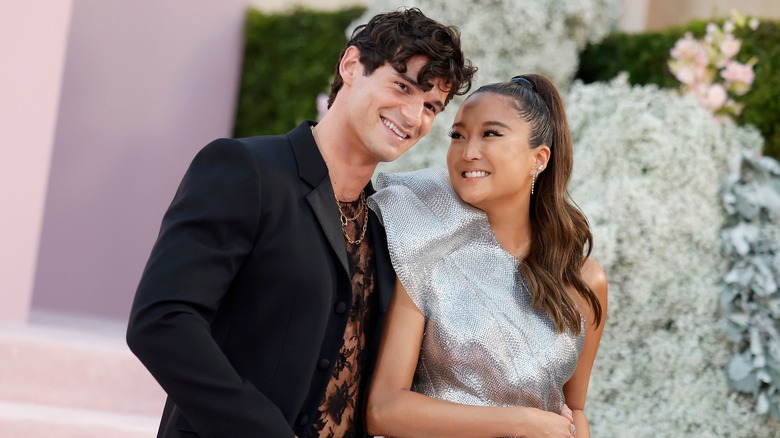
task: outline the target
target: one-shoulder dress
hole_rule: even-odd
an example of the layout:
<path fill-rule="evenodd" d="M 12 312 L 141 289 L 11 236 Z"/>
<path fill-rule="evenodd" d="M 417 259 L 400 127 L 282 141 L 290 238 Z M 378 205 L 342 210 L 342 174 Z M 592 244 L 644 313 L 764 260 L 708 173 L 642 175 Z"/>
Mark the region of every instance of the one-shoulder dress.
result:
<path fill-rule="evenodd" d="M 499 245 L 483 212 L 463 202 L 454 191 L 446 169 L 426 169 L 412 172 L 379 175 L 377 181 L 380 190 L 369 199 L 369 204 L 385 226 L 391 259 L 399 279 L 427 321 L 412 390 L 433 397 L 463 404 L 486 406 L 528 406 L 559 413 L 565 403 L 562 388 L 574 372 L 584 341 L 584 330 L 558 332 L 548 314 L 531 306 L 529 288 L 519 271 L 519 262 Z"/>

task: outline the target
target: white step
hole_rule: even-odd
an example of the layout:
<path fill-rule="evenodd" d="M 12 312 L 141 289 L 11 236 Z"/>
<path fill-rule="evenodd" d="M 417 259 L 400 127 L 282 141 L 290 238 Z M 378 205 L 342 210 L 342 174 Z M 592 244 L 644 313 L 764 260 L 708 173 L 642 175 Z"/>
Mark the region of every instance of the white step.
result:
<path fill-rule="evenodd" d="M 0 402 L 0 437 L 7 438 L 150 438 L 156 436 L 159 420 L 158 416 L 124 415 L 104 412 L 53 407 L 31 404 Z"/>
<path fill-rule="evenodd" d="M 62 321 L 49 318 L 45 322 L 36 322 L 26 325 L 0 324 L 0 402 L 17 403 L 21 406 L 37 406 L 144 416 L 152 416 L 158 421 L 164 404 L 165 394 L 153 378 L 127 347 L 124 338 L 124 327 L 120 324 L 86 320 Z M 0 433 L 0 437 L 12 437 L 17 436 Z"/>

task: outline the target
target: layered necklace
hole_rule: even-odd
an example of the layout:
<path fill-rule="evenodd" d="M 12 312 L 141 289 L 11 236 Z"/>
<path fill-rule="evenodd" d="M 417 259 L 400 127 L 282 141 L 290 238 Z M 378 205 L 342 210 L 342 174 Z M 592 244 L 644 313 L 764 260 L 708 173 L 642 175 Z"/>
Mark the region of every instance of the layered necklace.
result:
<path fill-rule="evenodd" d="M 341 201 L 334 195 L 340 216 L 340 220 L 342 231 L 347 241 L 351 244 L 359 245 L 365 237 L 367 229 L 368 219 L 368 210 L 365 193 L 361 191 L 360 198 L 360 205 L 357 213 L 351 218 L 345 215 L 341 207 L 342 203 L 347 204 L 350 202 Z M 365 220 L 364 220 L 359 238 L 353 240 L 348 234 L 347 229 L 349 222 L 356 221 L 363 215 L 365 215 Z M 313 135 L 315 126 L 309 126 Z"/>
<path fill-rule="evenodd" d="M 342 203 L 347 203 L 349 202 L 340 201 L 334 194 L 340 216 L 340 220 L 342 231 L 347 241 L 351 244 L 359 245 L 365 237 L 368 223 L 368 210 L 365 193 L 361 191 L 360 198 L 360 204 L 357 213 L 352 217 L 346 216 L 341 206 Z M 357 220 L 362 216 L 366 216 L 363 221 L 362 228 L 360 235 L 357 239 L 352 239 L 347 231 L 348 222 L 356 221 L 356 225 L 358 225 Z"/>

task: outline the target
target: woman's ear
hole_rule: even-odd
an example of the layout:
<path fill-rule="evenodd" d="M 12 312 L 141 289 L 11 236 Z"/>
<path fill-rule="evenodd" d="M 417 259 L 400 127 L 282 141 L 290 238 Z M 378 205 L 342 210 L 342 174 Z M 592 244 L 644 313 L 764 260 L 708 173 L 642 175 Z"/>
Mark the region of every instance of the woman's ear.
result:
<path fill-rule="evenodd" d="M 542 145 L 534 149 L 535 157 L 535 166 L 536 170 L 540 172 L 546 168 L 551 155 L 551 149 L 546 145 Z"/>

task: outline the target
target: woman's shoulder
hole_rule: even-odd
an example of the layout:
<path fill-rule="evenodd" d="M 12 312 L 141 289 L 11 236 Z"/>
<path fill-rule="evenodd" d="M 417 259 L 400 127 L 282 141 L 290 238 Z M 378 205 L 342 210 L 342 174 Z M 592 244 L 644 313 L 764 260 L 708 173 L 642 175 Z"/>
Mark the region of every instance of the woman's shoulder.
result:
<path fill-rule="evenodd" d="M 446 209 L 451 209 L 455 201 L 447 192 L 451 187 L 446 169 L 434 169 L 400 173 L 380 173 L 377 178 L 378 191 L 368 198 L 369 207 L 373 210 L 384 227 L 387 237 L 387 244 L 392 264 L 401 283 L 414 303 L 426 317 L 430 316 L 428 305 L 435 291 L 431 286 L 431 279 L 442 260 L 452 251 L 451 244 L 454 233 L 451 228 L 455 222 L 446 219 Z"/>
<path fill-rule="evenodd" d="M 606 274 L 603 269 L 596 260 L 590 257 L 586 257 L 584 261 L 583 265 L 581 269 L 581 274 L 584 280 L 590 284 L 592 282 L 595 284 L 606 284 L 607 280 Z"/>
<path fill-rule="evenodd" d="M 583 280 L 597 296 L 601 302 L 605 302 L 607 295 L 608 286 L 607 277 L 601 266 L 592 258 L 588 257 L 583 264 L 580 273 Z"/>
<path fill-rule="evenodd" d="M 411 192 L 418 196 L 424 196 L 428 194 L 451 190 L 451 186 L 447 170 L 442 168 L 427 168 L 413 171 L 396 173 L 386 173 L 380 172 L 377 177 L 377 188 L 379 192 L 386 191 L 395 187 L 405 187 Z"/>
<path fill-rule="evenodd" d="M 369 205 L 383 220 L 388 217 L 391 221 L 396 216 L 414 215 L 414 219 L 429 216 L 428 219 L 433 219 L 437 222 L 452 215 L 459 210 L 460 202 L 452 187 L 447 170 L 440 168 L 427 168 L 410 172 L 394 173 L 380 173 L 377 177 L 377 191 L 369 199 Z"/>

